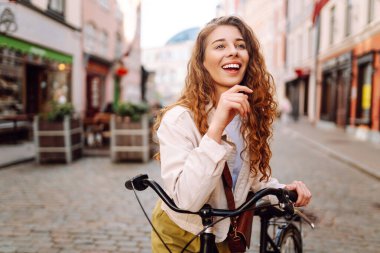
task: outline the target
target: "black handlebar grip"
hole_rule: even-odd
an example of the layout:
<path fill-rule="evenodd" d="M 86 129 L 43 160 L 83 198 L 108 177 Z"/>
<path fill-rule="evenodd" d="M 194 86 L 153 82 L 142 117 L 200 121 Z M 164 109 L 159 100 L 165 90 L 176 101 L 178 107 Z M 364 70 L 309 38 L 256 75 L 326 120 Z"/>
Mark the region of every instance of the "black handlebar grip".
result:
<path fill-rule="evenodd" d="M 149 179 L 147 174 L 140 174 L 127 181 L 126 180 L 125 186 L 127 189 L 132 190 L 133 190 L 133 187 L 137 190 L 140 191 L 141 191 L 145 190 L 148 186 L 149 185 L 145 184 L 145 180 Z M 133 186 L 132 185 L 133 182 Z"/>
<path fill-rule="evenodd" d="M 296 191 L 294 190 L 290 190 L 292 191 L 287 191 L 288 193 L 289 199 L 293 202 L 295 203 L 297 201 L 298 197 L 298 195 Z"/>

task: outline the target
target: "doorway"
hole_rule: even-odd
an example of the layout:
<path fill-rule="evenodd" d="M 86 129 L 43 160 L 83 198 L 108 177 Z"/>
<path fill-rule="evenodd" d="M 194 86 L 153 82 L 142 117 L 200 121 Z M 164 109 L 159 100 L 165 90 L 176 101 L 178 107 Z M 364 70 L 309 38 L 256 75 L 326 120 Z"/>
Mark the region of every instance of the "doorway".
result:
<path fill-rule="evenodd" d="M 46 68 L 42 66 L 36 65 L 27 64 L 26 67 L 26 110 L 25 110 L 27 114 L 38 114 L 39 112 L 43 112 L 47 104 L 48 100 L 48 92 L 47 75 Z"/>

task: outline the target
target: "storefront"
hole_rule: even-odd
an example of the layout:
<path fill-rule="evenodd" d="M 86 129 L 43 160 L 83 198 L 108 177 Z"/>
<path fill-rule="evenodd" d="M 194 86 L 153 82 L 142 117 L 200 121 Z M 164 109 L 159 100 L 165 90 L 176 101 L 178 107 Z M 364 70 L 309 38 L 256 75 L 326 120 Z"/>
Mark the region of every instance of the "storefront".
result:
<path fill-rule="evenodd" d="M 285 93 L 287 97 L 291 103 L 292 107 L 292 111 L 291 113 L 294 120 L 298 120 L 299 116 L 308 116 L 308 98 L 309 86 L 310 68 L 296 68 L 294 71 L 297 77 L 290 81 L 286 82 L 285 87 Z"/>
<path fill-rule="evenodd" d="M 380 33 L 379 33 L 356 45 L 353 50 L 353 60 L 352 79 L 350 126 L 349 131 L 364 140 L 369 140 L 376 143 L 380 143 L 380 60 Z"/>
<path fill-rule="evenodd" d="M 33 115 L 47 110 L 51 101 L 60 101 L 62 102 L 71 100 L 71 90 L 72 56 L 62 53 L 18 39 L 6 36 L 0 36 L 0 116 L 18 115 L 23 114 Z"/>
<path fill-rule="evenodd" d="M 333 122 L 339 127 L 345 128 L 349 123 L 350 103 L 351 75 L 352 69 L 352 53 L 349 52 L 327 61 L 322 64 L 322 85 L 321 100 L 320 119 L 326 121 Z"/>

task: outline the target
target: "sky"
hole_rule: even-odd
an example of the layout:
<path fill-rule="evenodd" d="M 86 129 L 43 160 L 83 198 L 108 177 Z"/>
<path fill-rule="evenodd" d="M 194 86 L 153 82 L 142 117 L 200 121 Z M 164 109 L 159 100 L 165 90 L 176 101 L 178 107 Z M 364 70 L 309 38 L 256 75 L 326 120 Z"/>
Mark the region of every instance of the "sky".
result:
<path fill-rule="evenodd" d="M 186 29 L 194 27 L 202 27 L 210 20 L 215 17 L 216 9 L 219 0 L 142 0 L 141 19 L 141 48 L 151 48 L 163 46 L 174 35 Z"/>

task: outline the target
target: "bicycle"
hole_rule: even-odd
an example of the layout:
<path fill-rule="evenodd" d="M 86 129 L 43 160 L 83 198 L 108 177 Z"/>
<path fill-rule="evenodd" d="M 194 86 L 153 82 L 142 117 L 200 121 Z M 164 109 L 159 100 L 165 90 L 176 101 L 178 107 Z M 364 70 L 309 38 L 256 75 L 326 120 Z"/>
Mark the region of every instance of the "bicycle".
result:
<path fill-rule="evenodd" d="M 223 219 L 237 216 L 242 213 L 249 210 L 254 210 L 255 216 L 260 216 L 260 253 L 287 253 L 292 252 L 299 253 L 303 253 L 302 238 L 302 218 L 314 229 L 314 224 L 301 212 L 293 207 L 293 203 L 297 198 L 297 193 L 293 191 L 288 191 L 284 189 L 266 188 L 255 193 L 255 195 L 244 203 L 238 208 L 234 210 L 215 209 L 206 203 L 198 212 L 193 212 L 180 209 L 176 206 L 174 202 L 165 192 L 158 183 L 151 179 L 145 174 L 140 174 L 125 182 L 126 189 L 133 190 L 139 203 L 152 227 L 155 232 L 155 229 L 146 214 L 137 196 L 136 191 L 142 191 L 150 187 L 154 190 L 166 205 L 174 211 L 187 214 L 195 214 L 201 217 L 204 228 L 188 242 L 181 252 L 185 252 L 186 249 L 197 236 L 200 236 L 201 245 L 199 253 L 213 253 L 218 252 L 215 243 L 215 236 L 212 232 L 212 226 Z M 259 202 L 264 196 L 275 195 L 280 203 L 273 205 L 265 201 Z M 271 237 L 268 231 L 269 227 L 273 227 L 273 234 Z M 159 235 L 158 236 L 164 244 L 170 253 L 171 252 Z M 213 217 L 223 217 L 220 219 L 213 221 Z"/>

